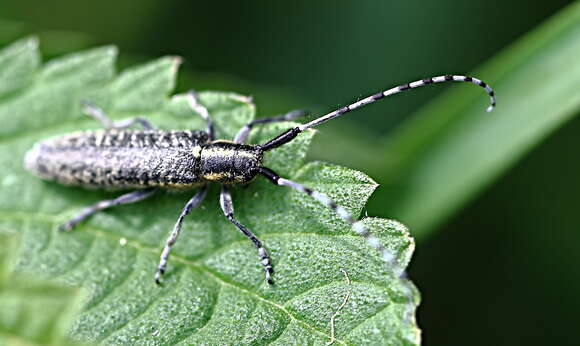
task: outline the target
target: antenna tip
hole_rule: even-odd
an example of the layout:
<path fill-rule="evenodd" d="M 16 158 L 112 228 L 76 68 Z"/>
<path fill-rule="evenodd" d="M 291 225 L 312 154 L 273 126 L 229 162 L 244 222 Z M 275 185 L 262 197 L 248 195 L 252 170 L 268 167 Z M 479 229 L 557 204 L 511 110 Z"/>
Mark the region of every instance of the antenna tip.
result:
<path fill-rule="evenodd" d="M 486 108 L 486 112 L 491 112 L 495 109 L 496 105 L 496 101 L 494 96 L 492 94 L 491 98 L 491 102 L 490 105 Z"/>

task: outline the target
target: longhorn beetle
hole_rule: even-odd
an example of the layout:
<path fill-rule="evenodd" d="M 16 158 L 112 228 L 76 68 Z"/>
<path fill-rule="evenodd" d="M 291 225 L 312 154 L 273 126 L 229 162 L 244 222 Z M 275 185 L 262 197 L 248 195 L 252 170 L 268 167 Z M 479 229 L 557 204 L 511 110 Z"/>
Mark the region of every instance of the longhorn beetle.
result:
<path fill-rule="evenodd" d="M 220 204 L 226 218 L 238 228 L 256 247 L 268 283 L 272 284 L 273 267 L 267 250 L 256 236 L 235 218 L 230 186 L 236 184 L 247 184 L 260 174 L 274 184 L 288 187 L 310 196 L 332 210 L 350 225 L 354 231 L 364 237 L 370 245 L 376 249 L 398 276 L 404 276 L 404 270 L 398 266 L 394 254 L 382 245 L 377 237 L 372 234 L 344 208 L 338 205 L 324 194 L 282 177 L 262 164 L 264 153 L 290 142 L 302 132 L 361 107 L 396 93 L 430 84 L 450 81 L 467 82 L 483 87 L 492 100 L 488 112 L 496 105 L 493 89 L 479 79 L 461 75 L 444 75 L 420 80 L 405 84 L 377 93 L 286 131 L 266 143 L 257 145 L 245 144 L 254 125 L 293 120 L 306 114 L 301 111 L 294 111 L 284 115 L 255 120 L 242 127 L 232 141 L 215 139 L 214 126 L 208 110 L 198 102 L 195 93 L 191 92 L 187 96 L 191 108 L 208 123 L 205 131 L 176 130 L 168 131 L 155 129 L 151 123 L 141 117 L 114 122 L 107 117 L 102 110 L 84 101 L 84 112 L 100 121 L 106 129 L 73 133 L 39 142 L 25 156 L 25 167 L 35 175 L 64 184 L 98 188 L 135 189 L 112 200 L 104 200 L 84 209 L 76 216 L 59 228 L 70 231 L 80 222 L 99 211 L 119 205 L 137 202 L 148 198 L 161 188 L 199 188 L 198 192 L 185 205 L 165 244 L 155 276 L 157 285 L 165 271 L 170 251 L 179 237 L 183 221 L 190 211 L 200 205 L 206 195 L 208 183 L 215 182 L 221 184 Z M 127 130 L 130 126 L 139 124 L 143 130 Z"/>

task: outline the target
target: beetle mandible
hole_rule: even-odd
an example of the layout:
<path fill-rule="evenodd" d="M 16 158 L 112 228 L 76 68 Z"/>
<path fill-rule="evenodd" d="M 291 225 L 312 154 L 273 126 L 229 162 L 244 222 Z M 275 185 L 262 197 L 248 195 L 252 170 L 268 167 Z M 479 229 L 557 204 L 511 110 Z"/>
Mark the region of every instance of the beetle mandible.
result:
<path fill-rule="evenodd" d="M 215 182 L 221 184 L 220 204 L 226 218 L 238 228 L 256 247 L 268 283 L 272 284 L 273 267 L 268 251 L 254 234 L 235 218 L 233 205 L 229 186 L 235 184 L 247 184 L 260 175 L 277 185 L 289 187 L 310 196 L 334 211 L 337 215 L 350 224 L 354 231 L 364 237 L 371 246 L 376 249 L 397 275 L 405 275 L 404 269 L 399 266 L 394 255 L 360 222 L 355 220 L 347 210 L 337 204 L 324 194 L 282 177 L 262 164 L 264 153 L 290 142 L 302 132 L 361 107 L 396 93 L 430 84 L 450 81 L 467 82 L 483 87 L 492 100 L 486 111 L 492 111 L 496 103 L 493 89 L 479 79 L 462 75 L 444 75 L 406 83 L 372 95 L 284 132 L 264 144 L 254 145 L 245 143 L 254 125 L 293 120 L 306 114 L 301 111 L 295 111 L 279 116 L 255 120 L 242 127 L 232 141 L 216 140 L 213 122 L 206 108 L 198 103 L 195 93 L 189 92 L 188 98 L 191 108 L 206 120 L 208 126 L 205 131 L 174 130 L 170 131 L 158 130 L 145 119 L 139 117 L 115 122 L 111 121 L 101 110 L 88 102 L 84 102 L 84 112 L 98 120 L 106 127 L 102 130 L 77 132 L 39 142 L 25 156 L 25 167 L 39 177 L 64 184 L 98 188 L 135 189 L 112 200 L 104 200 L 84 209 L 60 228 L 69 231 L 80 222 L 99 211 L 119 205 L 137 202 L 148 198 L 161 188 L 199 188 L 198 192 L 187 202 L 165 244 L 154 279 L 158 285 L 166 268 L 170 251 L 179 237 L 184 219 L 192 209 L 200 205 L 206 195 L 208 183 Z M 140 125 L 143 130 L 128 130 L 132 125 Z"/>

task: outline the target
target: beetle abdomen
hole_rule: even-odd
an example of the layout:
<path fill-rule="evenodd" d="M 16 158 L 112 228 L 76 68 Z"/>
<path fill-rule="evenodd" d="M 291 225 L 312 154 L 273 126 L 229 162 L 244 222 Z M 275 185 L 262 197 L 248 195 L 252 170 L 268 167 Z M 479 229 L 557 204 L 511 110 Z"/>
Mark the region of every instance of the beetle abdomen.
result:
<path fill-rule="evenodd" d="M 196 186 L 201 183 L 199 176 L 199 165 L 201 146 L 208 141 L 207 133 L 200 131 L 145 131 L 123 130 L 100 130 L 79 132 L 47 140 L 36 144 L 27 154 L 25 160 L 26 168 L 42 178 L 57 181 L 64 184 L 103 188 L 143 188 L 155 186 L 182 187 Z"/>

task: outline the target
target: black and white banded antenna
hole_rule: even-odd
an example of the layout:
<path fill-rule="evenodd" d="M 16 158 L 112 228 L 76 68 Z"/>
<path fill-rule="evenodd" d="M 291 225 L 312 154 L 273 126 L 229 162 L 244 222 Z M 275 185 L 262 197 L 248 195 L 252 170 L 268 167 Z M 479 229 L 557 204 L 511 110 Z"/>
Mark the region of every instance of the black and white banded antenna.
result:
<path fill-rule="evenodd" d="M 494 92 L 492 88 L 480 79 L 463 75 L 443 75 L 419 80 L 397 86 L 392 88 L 367 97 L 356 102 L 333 111 L 327 114 L 317 118 L 305 124 L 300 125 L 285 132 L 261 146 L 264 152 L 278 147 L 291 141 L 300 133 L 307 129 L 312 128 L 344 114 L 375 102 L 380 99 L 408 90 L 434 83 L 455 82 L 468 82 L 479 86 L 485 89 L 490 98 L 490 104 L 485 111 L 490 112 L 496 107 L 496 101 Z"/>

